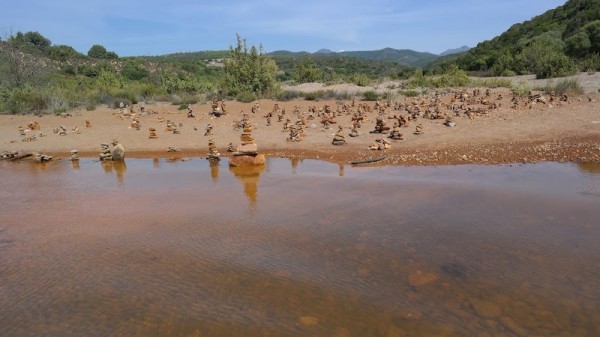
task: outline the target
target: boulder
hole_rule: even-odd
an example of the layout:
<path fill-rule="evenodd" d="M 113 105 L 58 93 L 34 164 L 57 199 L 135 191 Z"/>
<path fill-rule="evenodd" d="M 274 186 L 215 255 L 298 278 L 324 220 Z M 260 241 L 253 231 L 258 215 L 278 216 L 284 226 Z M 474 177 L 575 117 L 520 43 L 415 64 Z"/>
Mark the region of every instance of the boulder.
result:
<path fill-rule="evenodd" d="M 125 150 L 122 144 L 117 144 L 112 148 L 111 152 L 112 160 L 116 161 L 120 161 L 124 160 L 125 156 Z"/>

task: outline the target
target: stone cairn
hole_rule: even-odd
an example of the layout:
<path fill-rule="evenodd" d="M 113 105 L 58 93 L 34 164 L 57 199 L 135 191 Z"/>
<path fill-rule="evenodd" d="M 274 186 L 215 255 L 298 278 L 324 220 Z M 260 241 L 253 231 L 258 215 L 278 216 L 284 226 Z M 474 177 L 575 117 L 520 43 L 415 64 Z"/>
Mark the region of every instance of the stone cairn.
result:
<path fill-rule="evenodd" d="M 414 134 L 416 135 L 420 135 L 424 133 L 422 124 L 420 122 L 418 125 L 417 123 Z"/>
<path fill-rule="evenodd" d="M 395 122 L 392 130 L 389 137 L 390 138 L 393 140 L 403 140 L 403 134 L 399 131 L 401 130 L 400 126 L 398 122 Z"/>
<path fill-rule="evenodd" d="M 101 143 L 101 152 L 98 158 L 102 161 L 123 161 L 125 156 L 125 150 L 123 146 L 116 140 L 112 140 L 112 148 L 113 149 L 109 148 L 109 144 L 105 143 Z"/>
<path fill-rule="evenodd" d="M 195 116 L 192 109 L 190 104 L 188 104 L 187 109 L 187 118 L 195 118 Z"/>
<path fill-rule="evenodd" d="M 53 159 L 53 156 L 49 156 L 44 154 L 40 152 L 35 152 L 33 155 L 34 159 L 32 160 L 36 163 L 40 163 L 49 161 Z"/>
<path fill-rule="evenodd" d="M 235 152 L 233 152 L 233 156 L 229 158 L 229 162 L 230 166 L 238 167 L 241 166 L 255 166 L 264 165 L 265 160 L 265 156 L 257 153 L 257 146 L 251 133 L 253 128 L 247 124 L 240 137 L 241 143 L 237 148 Z"/>
<path fill-rule="evenodd" d="M 110 145 L 106 143 L 102 143 L 101 146 L 101 151 L 99 155 L 99 159 L 102 161 L 107 161 L 112 160 L 111 152 L 109 146 Z"/>
<path fill-rule="evenodd" d="M 208 160 L 212 160 L 219 161 L 220 159 L 220 154 L 217 150 L 217 148 L 213 139 L 209 139 L 208 141 L 208 145 L 209 153 L 207 157 Z"/>
<path fill-rule="evenodd" d="M 390 128 L 391 127 L 387 126 L 384 120 L 381 116 L 378 116 L 376 119 L 376 123 L 375 130 L 370 132 L 372 133 L 376 133 L 385 134 L 389 132 Z"/>
<path fill-rule="evenodd" d="M 444 123 L 442 123 L 448 127 L 452 127 L 456 126 L 456 124 L 451 117 L 447 117 Z"/>
<path fill-rule="evenodd" d="M 205 128 L 205 132 L 204 136 L 208 136 L 213 135 L 213 127 L 210 123 L 208 124 L 207 124 Z"/>
<path fill-rule="evenodd" d="M 158 138 L 158 136 L 156 132 L 156 129 L 154 128 L 149 128 L 149 139 L 154 139 Z"/>
<path fill-rule="evenodd" d="M 297 142 L 303 141 L 304 137 L 303 129 L 300 125 L 292 124 L 292 125 L 288 127 L 289 131 L 289 136 L 287 139 L 288 141 Z"/>
<path fill-rule="evenodd" d="M 75 149 L 70 151 L 70 156 L 69 160 L 72 161 L 78 161 L 79 159 L 79 157 L 78 150 Z"/>
<path fill-rule="evenodd" d="M 334 136 L 332 143 L 334 145 L 344 145 L 346 142 L 345 137 L 343 133 L 343 127 L 341 126 L 339 126 L 339 128 L 335 135 Z"/>

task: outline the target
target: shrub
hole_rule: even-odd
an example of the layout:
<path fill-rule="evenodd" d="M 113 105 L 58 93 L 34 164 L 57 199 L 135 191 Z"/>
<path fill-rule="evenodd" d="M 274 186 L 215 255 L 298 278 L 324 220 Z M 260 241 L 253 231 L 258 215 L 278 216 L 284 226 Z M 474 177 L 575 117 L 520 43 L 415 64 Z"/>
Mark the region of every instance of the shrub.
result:
<path fill-rule="evenodd" d="M 319 99 L 324 97 L 324 91 L 316 91 L 312 92 L 308 92 L 304 93 L 304 96 L 305 100 L 314 101 L 318 101 Z"/>
<path fill-rule="evenodd" d="M 553 93 L 560 96 L 564 94 L 575 95 L 580 95 L 584 94 L 584 91 L 580 84 L 578 80 L 570 79 L 562 79 L 557 83 L 553 85 L 549 82 L 542 90 L 547 93 Z"/>
<path fill-rule="evenodd" d="M 350 77 L 351 82 L 357 85 L 362 87 L 367 86 L 371 83 L 371 80 L 367 75 L 363 74 L 355 74 Z"/>
<path fill-rule="evenodd" d="M 419 92 L 418 92 L 414 90 L 403 90 L 399 91 L 400 94 L 405 96 L 408 97 L 416 97 L 420 95 Z"/>
<path fill-rule="evenodd" d="M 366 101 L 374 101 L 378 100 L 380 96 L 379 95 L 377 92 L 373 91 L 368 91 L 363 93 L 364 99 Z"/>
<path fill-rule="evenodd" d="M 502 87 L 507 88 L 513 88 L 513 84 L 511 80 L 503 78 L 486 78 L 484 79 L 475 79 L 471 81 L 471 85 L 477 87 L 494 88 L 498 88 Z"/>
<path fill-rule="evenodd" d="M 279 92 L 276 96 L 277 99 L 281 101 L 287 101 L 291 100 L 296 99 L 302 96 L 303 95 L 299 92 L 294 90 L 286 90 Z"/>
<path fill-rule="evenodd" d="M 243 91 L 239 93 L 235 96 L 236 101 L 244 103 L 249 103 L 255 101 L 257 98 L 255 94 L 253 92 L 249 91 Z"/>

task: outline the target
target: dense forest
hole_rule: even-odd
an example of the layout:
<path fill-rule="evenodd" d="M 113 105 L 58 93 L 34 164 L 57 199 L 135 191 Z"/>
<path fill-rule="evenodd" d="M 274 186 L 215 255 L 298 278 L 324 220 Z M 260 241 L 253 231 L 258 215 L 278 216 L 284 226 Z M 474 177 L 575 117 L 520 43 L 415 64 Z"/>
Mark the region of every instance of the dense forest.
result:
<path fill-rule="evenodd" d="M 535 74 L 539 78 L 559 77 L 573 74 L 579 71 L 595 71 L 600 70 L 600 0 L 570 0 L 563 5 L 525 22 L 516 24 L 499 36 L 491 40 L 482 42 L 474 48 L 465 53 L 443 57 L 435 61 L 426 68 L 429 73 L 436 73 L 442 71 L 451 64 L 455 64 L 465 71 L 482 76 L 509 76 L 517 74 Z"/>

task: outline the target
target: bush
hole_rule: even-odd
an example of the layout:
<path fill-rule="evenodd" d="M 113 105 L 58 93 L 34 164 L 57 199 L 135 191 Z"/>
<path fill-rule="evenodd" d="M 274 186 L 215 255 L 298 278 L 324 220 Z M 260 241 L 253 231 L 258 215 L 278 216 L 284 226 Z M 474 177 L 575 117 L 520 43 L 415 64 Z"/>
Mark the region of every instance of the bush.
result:
<path fill-rule="evenodd" d="M 561 79 L 558 83 L 554 84 L 548 83 L 545 87 L 541 89 L 548 94 L 553 93 L 559 96 L 565 94 L 574 95 L 580 95 L 584 94 L 584 91 L 580 84 L 578 80 L 570 79 Z"/>
<path fill-rule="evenodd" d="M 296 99 L 302 96 L 303 95 L 299 92 L 294 90 L 286 90 L 279 92 L 276 96 L 277 100 L 283 101 L 287 101 L 291 100 Z"/>
<path fill-rule="evenodd" d="M 236 101 L 244 103 L 249 103 L 254 101 L 258 98 L 256 96 L 253 92 L 247 91 L 243 91 L 239 93 L 235 96 Z"/>
<path fill-rule="evenodd" d="M 379 99 L 380 97 L 378 93 L 374 91 L 366 91 L 368 92 L 364 92 L 363 96 L 365 101 L 375 101 Z"/>
<path fill-rule="evenodd" d="M 304 96 L 305 100 L 314 101 L 316 101 L 324 97 L 324 91 L 315 91 L 313 92 L 308 92 L 304 93 Z"/>
<path fill-rule="evenodd" d="M 414 90 L 403 90 L 399 91 L 400 94 L 405 96 L 408 97 L 416 97 L 420 95 L 419 92 L 418 92 Z"/>
<path fill-rule="evenodd" d="M 484 79 L 475 79 L 471 81 L 471 85 L 475 87 L 494 88 L 498 88 L 502 87 L 507 88 L 513 88 L 513 84 L 511 80 L 502 78 L 486 78 Z"/>
<path fill-rule="evenodd" d="M 137 81 L 142 79 L 148 76 L 149 72 L 144 68 L 139 65 L 132 62 L 129 62 L 125 63 L 121 71 L 122 76 L 130 80 Z"/>
<path fill-rule="evenodd" d="M 546 58 L 545 62 L 539 64 L 535 72 L 537 79 L 549 78 L 562 77 L 573 75 L 577 72 L 577 68 L 574 61 L 567 56 L 563 55 L 554 55 Z"/>
<path fill-rule="evenodd" d="M 371 80 L 367 75 L 363 74 L 355 74 L 350 77 L 351 82 L 357 85 L 362 87 L 370 85 L 371 81 Z"/>

